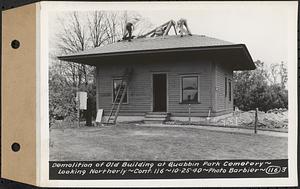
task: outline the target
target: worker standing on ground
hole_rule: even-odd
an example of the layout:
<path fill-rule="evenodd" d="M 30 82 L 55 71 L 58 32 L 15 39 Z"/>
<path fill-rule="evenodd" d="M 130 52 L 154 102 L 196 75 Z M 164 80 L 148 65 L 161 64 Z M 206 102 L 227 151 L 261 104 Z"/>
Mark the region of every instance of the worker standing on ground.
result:
<path fill-rule="evenodd" d="M 122 39 L 124 40 L 128 40 L 130 43 L 131 39 L 132 39 L 135 37 L 131 35 L 133 34 L 132 33 L 134 29 L 134 25 L 140 20 L 137 18 L 135 18 L 131 20 L 126 23 L 125 28 L 125 32 Z"/>
<path fill-rule="evenodd" d="M 181 38 L 184 34 L 188 35 L 192 35 L 189 29 L 187 24 L 187 20 L 182 18 L 181 19 L 177 21 L 177 26 L 179 30 L 179 32 L 181 36 Z"/>

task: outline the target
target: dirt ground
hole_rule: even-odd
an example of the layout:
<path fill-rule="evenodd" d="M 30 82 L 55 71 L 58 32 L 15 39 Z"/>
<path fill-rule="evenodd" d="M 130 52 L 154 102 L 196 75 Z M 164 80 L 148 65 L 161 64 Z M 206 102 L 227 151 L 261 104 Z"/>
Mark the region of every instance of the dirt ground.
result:
<path fill-rule="evenodd" d="M 278 137 L 249 134 L 233 133 L 205 130 L 193 128 L 152 127 L 129 125 L 123 125 L 119 126 L 99 127 L 87 127 L 63 129 L 51 129 L 50 134 L 50 160 L 54 161 L 62 160 L 60 161 L 93 160 L 186 160 L 197 160 L 230 159 L 282 159 L 287 158 L 287 147 L 288 141 L 287 137 Z"/>

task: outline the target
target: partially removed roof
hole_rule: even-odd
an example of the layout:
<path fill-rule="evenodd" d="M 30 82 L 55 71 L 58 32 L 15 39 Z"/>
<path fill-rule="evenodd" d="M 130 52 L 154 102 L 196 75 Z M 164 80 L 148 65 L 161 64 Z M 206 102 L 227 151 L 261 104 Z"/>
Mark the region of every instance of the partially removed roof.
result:
<path fill-rule="evenodd" d="M 203 35 L 199 35 L 185 36 L 181 37 L 178 35 L 172 35 L 174 36 L 154 37 L 134 39 L 130 42 L 126 41 L 122 41 L 95 48 L 72 54 L 58 57 L 61 60 L 76 62 L 80 63 L 84 63 L 84 58 L 109 56 L 111 57 L 119 55 L 127 55 L 148 53 L 163 52 L 186 51 L 192 50 L 193 51 L 197 50 L 222 49 L 238 49 L 242 50 L 239 55 L 242 56 L 242 60 L 245 61 L 240 69 L 255 69 L 255 66 L 251 57 L 245 45 L 241 44 L 236 44 L 218 39 L 209 37 Z M 241 57 L 238 59 L 241 60 Z"/>

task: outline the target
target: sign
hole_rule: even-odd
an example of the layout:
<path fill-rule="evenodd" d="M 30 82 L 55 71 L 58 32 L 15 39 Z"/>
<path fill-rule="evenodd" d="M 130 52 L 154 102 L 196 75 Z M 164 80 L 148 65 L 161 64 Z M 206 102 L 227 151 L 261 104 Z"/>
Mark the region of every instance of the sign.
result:
<path fill-rule="evenodd" d="M 87 92 L 77 92 L 77 101 L 79 96 L 79 108 L 82 110 L 87 110 Z"/>
<path fill-rule="evenodd" d="M 102 118 L 103 114 L 103 109 L 98 109 L 97 113 L 96 120 L 97 123 L 101 123 Z"/>

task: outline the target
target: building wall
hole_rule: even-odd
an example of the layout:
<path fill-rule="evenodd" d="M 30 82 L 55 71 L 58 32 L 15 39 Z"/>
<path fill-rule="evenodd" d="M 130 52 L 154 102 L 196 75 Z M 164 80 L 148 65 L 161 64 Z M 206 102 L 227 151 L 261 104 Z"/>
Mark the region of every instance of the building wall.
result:
<path fill-rule="evenodd" d="M 108 114 L 112 105 L 113 78 L 121 77 L 126 68 L 133 68 L 134 72 L 131 80 L 129 84 L 128 95 L 128 104 L 122 104 L 120 111 L 120 115 L 130 115 L 134 116 L 143 115 L 147 112 L 152 112 L 152 74 L 157 73 L 167 73 L 167 111 L 171 113 L 174 116 L 188 116 L 188 104 L 180 104 L 181 92 L 181 76 L 189 74 L 198 75 L 199 79 L 199 94 L 200 104 L 191 104 L 191 116 L 201 116 L 206 117 L 210 109 L 212 116 L 216 110 L 221 111 L 225 106 L 222 97 L 221 91 L 217 91 L 215 95 L 214 93 L 213 85 L 218 85 L 218 89 L 222 87 L 223 68 L 215 67 L 213 61 L 203 60 L 183 60 L 173 60 L 169 61 L 152 60 L 151 59 L 140 61 L 123 61 L 97 64 L 97 107 L 100 109 L 104 109 L 104 115 Z M 212 99 L 217 97 L 216 106 L 214 110 Z M 218 77 L 214 76 L 218 72 Z M 230 76 L 230 73 L 225 72 Z"/>
<path fill-rule="evenodd" d="M 184 116 L 188 115 L 188 111 L 189 105 L 180 103 L 181 97 L 181 76 L 189 74 L 194 75 L 198 75 L 199 79 L 198 85 L 200 90 L 199 93 L 199 104 L 191 104 L 191 112 L 192 116 L 207 116 L 210 108 L 211 110 L 211 98 L 212 100 L 211 91 L 211 81 L 212 83 L 211 77 L 212 73 L 211 72 L 211 67 L 212 63 L 209 61 L 202 61 L 200 62 L 192 62 L 186 63 L 178 62 L 173 66 L 168 74 L 168 84 L 169 88 L 168 93 L 169 98 L 168 103 L 169 101 L 168 111 L 172 113 L 173 116 Z"/>
<path fill-rule="evenodd" d="M 233 72 L 231 69 L 227 68 L 220 63 L 216 63 L 216 87 L 217 85 L 216 92 L 216 104 L 217 104 L 216 108 L 216 112 L 220 114 L 222 114 L 222 112 L 231 112 L 233 109 L 233 86 L 234 88 L 233 81 Z M 231 81 L 231 100 L 229 100 L 229 81 Z M 225 76 L 227 79 L 227 94 L 225 98 L 225 95 Z"/>

